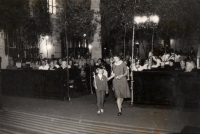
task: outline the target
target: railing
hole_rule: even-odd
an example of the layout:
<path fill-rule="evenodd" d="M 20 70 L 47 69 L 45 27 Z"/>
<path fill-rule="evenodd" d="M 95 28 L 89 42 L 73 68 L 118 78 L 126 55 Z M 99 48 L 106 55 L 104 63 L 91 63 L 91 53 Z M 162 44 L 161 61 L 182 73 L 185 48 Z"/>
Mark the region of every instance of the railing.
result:
<path fill-rule="evenodd" d="M 143 72 L 134 72 L 134 103 L 159 104 L 169 105 L 177 107 L 190 106 L 200 106 L 200 73 L 198 72 L 192 72 L 188 73 L 184 72 L 178 72 L 174 71 L 174 72 L 149 71 Z"/>
<path fill-rule="evenodd" d="M 53 98 L 70 100 L 72 98 L 86 94 L 90 93 L 88 86 L 87 74 L 86 73 L 86 77 L 82 78 L 80 75 L 80 70 L 78 69 L 69 69 L 69 81 L 67 78 L 67 71 L 45 70 L 8 70 L 2 69 L 1 72 L 1 88 L 2 94 L 7 95 L 28 96 L 40 98 Z"/>

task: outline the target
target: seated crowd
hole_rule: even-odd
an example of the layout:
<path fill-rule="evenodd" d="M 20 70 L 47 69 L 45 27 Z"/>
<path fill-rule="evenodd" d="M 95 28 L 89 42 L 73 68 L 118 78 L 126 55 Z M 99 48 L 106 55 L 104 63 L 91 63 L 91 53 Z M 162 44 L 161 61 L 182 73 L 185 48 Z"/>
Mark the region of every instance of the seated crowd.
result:
<path fill-rule="evenodd" d="M 152 53 L 154 52 L 150 52 L 148 57 L 149 58 L 144 61 L 144 64 L 141 64 L 141 62 L 139 59 L 135 59 L 133 63 L 131 65 L 131 71 L 145 71 L 150 70 L 157 71 L 155 70 L 170 71 L 179 71 L 188 72 L 195 71 L 197 67 L 196 68 L 196 64 L 195 57 L 189 55 L 186 57 L 173 53 L 173 51 L 169 53 L 165 53 L 162 55 L 157 55 Z"/>
<path fill-rule="evenodd" d="M 147 59 L 145 60 L 140 60 L 136 58 L 132 60 L 130 55 L 126 55 L 124 58 L 122 54 L 122 59 L 127 66 L 128 70 L 132 72 L 133 71 L 147 71 L 151 70 L 156 71 L 156 70 L 163 71 L 177 71 L 190 72 L 196 70 L 196 65 L 195 56 L 188 54 L 187 58 L 183 56 L 173 52 L 173 50 L 170 52 L 164 53 L 163 55 L 161 54 L 159 55 L 150 51 Z M 104 75 L 109 76 L 110 76 L 111 72 L 112 65 L 114 62 L 113 57 L 105 57 L 103 60 L 102 58 L 96 59 L 92 59 L 88 58 L 88 59 L 84 58 L 84 56 L 78 55 L 77 57 L 69 56 L 67 60 L 67 58 L 61 59 L 62 58 L 58 59 L 53 58 L 49 59 L 44 58 L 44 59 L 31 63 L 30 68 L 34 69 L 45 70 L 65 70 L 68 68 L 77 68 L 83 71 L 85 67 L 89 66 L 92 67 L 92 72 L 96 74 L 95 69 L 98 65 L 105 69 L 104 70 Z M 7 69 L 17 69 L 17 67 L 13 64 L 13 60 L 11 58 L 9 61 L 9 66 L 8 64 Z M 127 79 L 129 79 L 130 75 L 128 75 Z"/>

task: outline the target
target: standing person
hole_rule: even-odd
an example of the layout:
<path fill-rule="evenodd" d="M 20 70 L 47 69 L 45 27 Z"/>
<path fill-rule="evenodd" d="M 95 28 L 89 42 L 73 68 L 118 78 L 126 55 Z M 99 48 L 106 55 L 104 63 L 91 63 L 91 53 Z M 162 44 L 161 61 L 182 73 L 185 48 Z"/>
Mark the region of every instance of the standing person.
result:
<path fill-rule="evenodd" d="M 114 78 L 113 81 L 113 87 L 115 94 L 115 95 L 117 99 L 117 104 L 119 112 L 118 111 L 118 116 L 121 116 L 122 114 L 122 105 L 124 98 L 130 98 L 130 92 L 126 77 L 128 72 L 127 69 L 126 65 L 123 62 L 120 58 L 120 56 L 116 55 L 114 57 L 114 61 L 115 61 L 112 67 L 112 73 L 110 77 L 107 79 L 109 80 L 113 78 Z"/>
<path fill-rule="evenodd" d="M 128 60 L 125 60 L 123 61 L 127 68 L 127 76 L 126 77 L 128 82 L 130 79 L 130 70 L 129 72 L 130 69 L 128 65 L 126 64 L 128 64 L 127 61 Z"/>
<path fill-rule="evenodd" d="M 103 108 L 104 104 L 105 95 L 108 90 L 108 88 L 107 79 L 105 75 L 103 75 L 104 70 L 103 69 L 102 67 L 98 67 L 96 70 L 97 74 L 94 79 L 94 86 L 96 90 L 97 104 L 98 109 L 97 114 L 99 115 L 100 113 L 104 113 L 104 112 Z"/>

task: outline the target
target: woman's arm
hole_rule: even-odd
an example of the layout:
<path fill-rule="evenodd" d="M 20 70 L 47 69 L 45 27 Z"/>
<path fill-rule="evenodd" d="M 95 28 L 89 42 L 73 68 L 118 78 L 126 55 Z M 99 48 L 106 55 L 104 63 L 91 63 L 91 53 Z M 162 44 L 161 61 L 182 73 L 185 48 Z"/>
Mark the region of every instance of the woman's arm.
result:
<path fill-rule="evenodd" d="M 117 79 L 121 79 L 122 77 L 126 77 L 128 73 L 127 66 L 125 64 L 123 67 L 123 72 L 125 72 L 125 73 L 116 77 Z"/>
<path fill-rule="evenodd" d="M 115 75 L 113 72 L 112 72 L 110 77 L 107 79 L 108 81 L 116 76 Z"/>
<path fill-rule="evenodd" d="M 122 79 L 121 78 L 126 76 L 128 73 L 127 69 L 124 74 L 117 76 L 118 79 Z"/>

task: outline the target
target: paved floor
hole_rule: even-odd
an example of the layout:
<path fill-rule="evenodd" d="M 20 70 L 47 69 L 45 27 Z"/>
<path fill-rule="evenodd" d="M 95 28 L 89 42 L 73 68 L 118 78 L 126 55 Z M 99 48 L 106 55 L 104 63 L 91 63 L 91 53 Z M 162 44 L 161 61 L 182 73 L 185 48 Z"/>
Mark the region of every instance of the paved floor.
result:
<path fill-rule="evenodd" d="M 200 118 L 199 109 L 181 109 L 166 107 L 154 106 L 140 105 L 136 105 L 132 107 L 129 107 L 129 101 L 131 100 L 126 100 L 123 105 L 123 114 L 121 117 L 117 116 L 118 111 L 116 106 L 115 99 L 112 94 L 106 99 L 105 108 L 105 113 L 98 115 L 95 113 L 97 112 L 95 95 L 87 95 L 79 98 L 75 98 L 68 102 L 66 101 L 46 99 L 40 99 L 23 97 L 3 96 L 3 105 L 5 112 L 0 114 L 0 128 L 5 128 L 5 124 L 3 123 L 4 117 L 11 117 L 10 121 L 15 120 L 16 117 L 21 116 L 25 116 L 26 119 L 35 118 L 34 116 L 41 117 L 41 121 L 45 118 L 49 118 L 62 119 L 62 123 L 63 122 L 67 122 L 69 120 L 72 120 L 76 122 L 86 122 L 91 125 L 95 125 L 104 127 L 107 126 L 112 127 L 105 130 L 111 130 L 109 131 L 96 131 L 89 129 L 85 129 L 88 131 L 79 131 L 81 132 L 74 131 L 74 133 L 87 133 L 91 132 L 96 133 L 118 133 L 115 131 L 110 131 L 116 129 L 119 133 L 123 133 L 120 131 L 124 130 L 124 133 L 128 133 L 131 129 L 130 133 L 178 133 L 183 132 L 198 131 L 200 126 Z M 72 134 L 73 129 L 68 132 Z M 6 129 L 2 129 L 3 132 L 7 131 Z M 25 121 L 18 121 L 23 123 L 27 121 Z M 119 130 L 115 128 L 122 128 Z M 63 121 L 65 119 L 67 121 Z M 47 122 L 43 122 L 47 124 Z M 40 129 L 44 130 L 43 128 Z"/>

